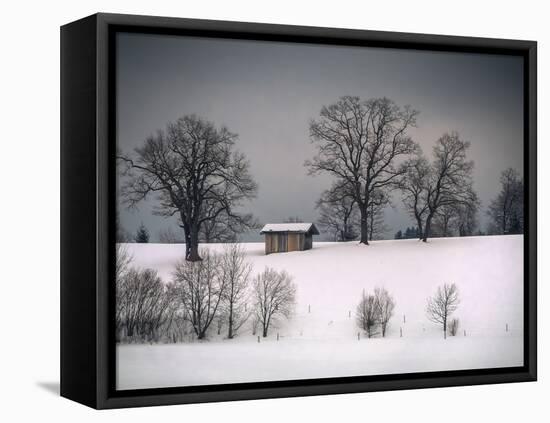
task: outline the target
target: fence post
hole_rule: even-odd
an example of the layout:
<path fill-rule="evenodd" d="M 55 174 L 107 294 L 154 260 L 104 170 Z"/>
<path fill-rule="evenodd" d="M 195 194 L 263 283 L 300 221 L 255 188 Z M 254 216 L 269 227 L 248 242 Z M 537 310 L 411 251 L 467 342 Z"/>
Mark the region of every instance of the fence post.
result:
<path fill-rule="evenodd" d="M 260 343 L 260 336 L 257 337 L 257 342 Z"/>
<path fill-rule="evenodd" d="M 400 327 L 400 337 L 404 336 L 403 335 L 402 331 L 402 327 Z"/>
<path fill-rule="evenodd" d="M 510 331 L 509 330 L 508 323 L 506 323 L 506 332 Z"/>
<path fill-rule="evenodd" d="M 279 341 L 279 334 L 277 331 L 277 341 Z"/>
<path fill-rule="evenodd" d="M 312 306 L 308 305 L 308 313 L 312 312 L 311 311 L 311 307 Z"/>
<path fill-rule="evenodd" d="M 360 332 L 358 332 L 357 335 L 357 339 L 360 340 Z"/>

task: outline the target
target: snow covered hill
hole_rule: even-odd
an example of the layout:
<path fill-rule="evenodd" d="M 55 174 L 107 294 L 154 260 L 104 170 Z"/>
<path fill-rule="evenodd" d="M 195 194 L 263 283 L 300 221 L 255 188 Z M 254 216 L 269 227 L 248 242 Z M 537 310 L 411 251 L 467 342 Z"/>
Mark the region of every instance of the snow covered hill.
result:
<path fill-rule="evenodd" d="M 263 243 L 243 244 L 249 261 L 254 267 L 254 273 L 260 272 L 267 266 L 291 273 L 297 285 L 296 315 L 289 321 L 280 321 L 270 332 L 270 336 L 259 343 L 248 326 L 241 328 L 239 336 L 231 340 L 213 335 L 207 341 L 176 344 L 118 346 L 117 388 L 124 389 L 313 378 L 497 367 L 522 366 L 523 359 L 523 235 L 433 239 L 424 244 L 415 240 L 377 241 L 368 246 L 351 243 L 314 243 L 314 250 L 265 255 Z M 363 290 L 370 292 L 376 287 L 384 287 L 394 296 L 396 307 L 386 338 L 366 338 L 356 326 L 355 309 Z M 427 298 L 443 283 L 456 283 L 460 291 L 461 303 L 455 315 L 461 321 L 459 336 L 443 339 L 441 328 L 427 320 L 425 311 Z M 135 266 L 155 268 L 164 280 L 169 281 L 176 262 L 184 256 L 184 246 L 176 244 L 127 244 Z M 219 251 L 225 246 L 213 243 L 207 247 Z"/>

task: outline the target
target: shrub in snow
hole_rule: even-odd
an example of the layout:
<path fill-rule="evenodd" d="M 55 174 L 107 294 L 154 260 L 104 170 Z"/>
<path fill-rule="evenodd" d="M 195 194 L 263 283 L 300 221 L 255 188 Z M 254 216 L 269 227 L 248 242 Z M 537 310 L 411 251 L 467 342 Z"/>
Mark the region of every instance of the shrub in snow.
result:
<path fill-rule="evenodd" d="M 363 292 L 361 300 L 357 307 L 356 314 L 357 322 L 358 326 L 364 330 L 369 338 L 378 334 L 377 330 L 380 329 L 381 335 L 385 337 L 388 325 L 390 320 L 393 316 L 395 307 L 395 302 L 393 298 L 385 288 L 375 288 L 374 294 L 370 294 Z"/>
<path fill-rule="evenodd" d="M 357 313 L 356 311 L 357 320 L 357 324 L 366 332 L 368 337 L 370 338 L 376 334 L 376 328 L 379 322 L 379 312 L 377 303 L 375 295 L 367 294 L 363 292 L 361 300 L 357 307 Z"/>
<path fill-rule="evenodd" d="M 452 336 L 456 336 L 457 332 L 458 334 L 459 324 L 459 319 L 457 318 L 452 318 L 454 319 L 450 320 L 447 326 L 449 334 Z"/>

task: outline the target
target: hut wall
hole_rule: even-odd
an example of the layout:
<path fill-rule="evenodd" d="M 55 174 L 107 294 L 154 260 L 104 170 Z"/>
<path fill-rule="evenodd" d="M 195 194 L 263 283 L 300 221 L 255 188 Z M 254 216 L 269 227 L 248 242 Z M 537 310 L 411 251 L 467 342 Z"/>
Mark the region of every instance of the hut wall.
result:
<path fill-rule="evenodd" d="M 302 249 L 302 247 L 303 243 L 301 239 L 303 235 L 298 233 L 289 233 L 288 236 L 288 251 L 298 251 Z"/>
<path fill-rule="evenodd" d="M 304 248 L 302 249 L 307 250 L 312 249 L 312 235 L 310 234 L 305 234 L 304 241 Z"/>
<path fill-rule="evenodd" d="M 310 234 L 278 232 L 280 233 L 265 233 L 265 254 L 268 254 L 281 252 L 306 250 L 312 248 L 312 235 Z"/>

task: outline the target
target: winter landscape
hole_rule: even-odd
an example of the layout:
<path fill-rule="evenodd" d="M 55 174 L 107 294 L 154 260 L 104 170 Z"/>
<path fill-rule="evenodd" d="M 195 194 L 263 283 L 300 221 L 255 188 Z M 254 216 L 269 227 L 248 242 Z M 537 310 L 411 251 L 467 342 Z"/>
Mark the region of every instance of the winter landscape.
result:
<path fill-rule="evenodd" d="M 522 284 L 523 268 L 507 258 L 522 254 L 522 236 L 483 237 L 436 239 L 432 243 L 420 245 L 416 240 L 392 241 L 376 241 L 367 249 L 354 242 L 340 243 L 318 243 L 313 251 L 264 255 L 264 244 L 245 244 L 246 258 L 259 272 L 267 266 L 277 270 L 285 270 L 294 276 L 297 285 L 295 314 L 291 319 L 278 322 L 268 337 L 258 340 L 259 331 L 254 336 L 250 322 L 239 330 L 239 336 L 227 340 L 226 327 L 219 336 L 215 330 L 206 342 L 194 342 L 192 334 L 186 342 L 155 344 L 125 344 L 118 347 L 118 388 L 122 389 L 346 376 L 519 366 L 523 364 L 523 288 Z M 370 338 L 357 326 L 356 311 L 363 289 L 372 293 L 377 286 L 384 287 L 394 296 L 396 307 L 385 338 L 378 336 Z M 461 324 L 458 335 L 444 340 L 440 326 L 427 321 L 425 310 L 427 297 L 434 294 L 440 282 L 447 280 L 450 273 L 460 284 L 461 304 L 455 313 Z M 182 245 L 130 244 L 129 248 L 136 263 L 144 267 L 157 266 L 161 279 L 170 280 L 174 265 L 181 257 Z M 376 276 L 366 279 L 358 272 L 351 272 L 355 267 L 366 268 Z M 211 249 L 221 251 L 225 245 L 213 244 Z"/>
<path fill-rule="evenodd" d="M 116 310 L 117 390 L 509 367 L 523 366 L 523 279 L 524 211 L 522 146 L 522 64 L 504 56 L 484 56 L 341 47 L 326 49 L 310 45 L 119 34 L 124 54 L 118 57 L 117 176 Z"/>

